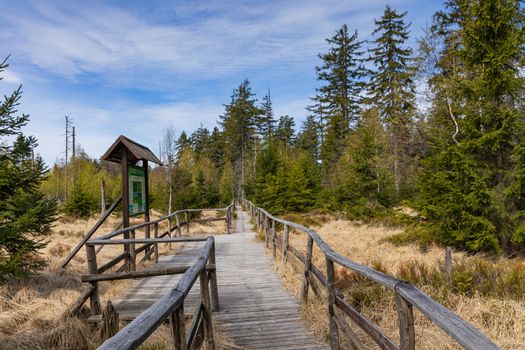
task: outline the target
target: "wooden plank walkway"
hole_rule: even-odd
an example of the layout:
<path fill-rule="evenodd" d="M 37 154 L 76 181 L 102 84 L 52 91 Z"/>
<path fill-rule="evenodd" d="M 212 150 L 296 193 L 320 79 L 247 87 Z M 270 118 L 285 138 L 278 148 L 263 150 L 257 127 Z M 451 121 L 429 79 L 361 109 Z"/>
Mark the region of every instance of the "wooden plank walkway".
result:
<path fill-rule="evenodd" d="M 299 307 L 295 297 L 283 287 L 282 282 L 273 270 L 273 259 L 261 242 L 257 242 L 246 213 L 238 211 L 235 233 L 230 235 L 216 235 L 216 255 L 220 308 L 220 312 L 212 314 L 223 334 L 241 348 L 252 349 L 328 349 L 327 345 L 316 341 L 308 328 L 301 322 L 298 311 Z M 181 275 L 172 275 L 147 278 L 134 281 L 133 286 L 123 300 L 116 301 L 115 306 L 122 320 L 131 320 L 150 306 L 176 284 Z M 174 255 L 161 257 L 157 265 L 166 266 L 192 264 L 201 250 L 202 243 L 187 243 L 184 248 Z M 185 311 L 190 314 L 195 308 L 199 293 L 198 283 L 196 283 L 185 302 Z"/>

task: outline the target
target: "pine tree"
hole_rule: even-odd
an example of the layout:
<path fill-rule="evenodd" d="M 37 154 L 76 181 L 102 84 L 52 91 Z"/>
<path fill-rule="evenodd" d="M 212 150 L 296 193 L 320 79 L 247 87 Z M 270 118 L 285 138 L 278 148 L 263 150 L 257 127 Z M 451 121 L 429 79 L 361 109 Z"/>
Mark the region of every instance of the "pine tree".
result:
<path fill-rule="evenodd" d="M 361 95 L 363 87 L 362 81 L 365 74 L 363 64 L 361 47 L 362 42 L 358 40 L 357 30 L 350 36 L 347 26 L 343 25 L 332 38 L 326 39 L 330 47 L 327 53 L 318 55 L 323 62 L 321 66 L 316 67 L 317 79 L 325 84 L 317 90 L 316 96 L 312 98 L 315 103 L 307 108 L 318 118 L 322 131 L 321 157 L 327 174 L 340 157 L 347 131 L 358 122 L 359 115 L 361 108 Z"/>
<path fill-rule="evenodd" d="M 45 236 L 50 230 L 56 211 L 56 202 L 45 197 L 39 190 L 39 185 L 45 177 L 47 170 L 40 156 L 34 156 L 34 150 L 37 145 L 36 139 L 31 136 L 27 137 L 21 134 L 20 129 L 28 123 L 29 115 L 17 115 L 17 109 L 21 96 L 21 86 L 0 103 L 0 137 L 12 135 L 18 135 L 12 147 L 6 146 L 7 140 L 1 138 L 0 157 L 0 282 L 12 277 L 24 277 L 45 265 L 43 260 L 38 257 L 38 250 L 46 245 Z M 8 66 L 5 59 L 0 65 L 0 73 L 4 71 Z"/>
<path fill-rule="evenodd" d="M 310 155 L 311 159 L 316 163 L 320 159 L 320 155 L 319 151 L 320 147 L 320 143 L 319 126 L 314 116 L 308 116 L 306 120 L 302 123 L 301 129 L 297 137 L 297 141 L 296 143 L 297 147 L 303 150 Z"/>
<path fill-rule="evenodd" d="M 386 139 L 377 109 L 365 110 L 355 131 L 349 137 L 347 148 L 338 165 L 337 176 L 341 179 L 336 194 L 338 206 L 345 209 L 349 218 L 354 219 L 366 219 L 384 213 L 386 209 L 390 207 L 393 201 L 394 195 L 392 176 L 388 169 L 385 161 L 388 157 L 386 145 Z"/>
<path fill-rule="evenodd" d="M 273 106 L 271 101 L 270 90 L 263 98 L 263 102 L 261 105 L 262 113 L 259 117 L 257 121 L 258 133 L 262 139 L 262 143 L 268 143 L 275 131 L 276 124 L 276 120 L 274 118 Z"/>
<path fill-rule="evenodd" d="M 409 47 L 405 47 L 405 43 L 409 37 L 409 24 L 405 24 L 404 18 L 407 12 L 399 13 L 387 5 L 381 20 L 375 20 L 376 27 L 373 33 L 375 37 L 374 46 L 370 50 L 371 56 L 369 60 L 376 66 L 370 77 L 369 90 L 370 102 L 377 107 L 389 133 L 391 153 L 393 157 L 393 170 L 396 188 L 398 195 L 402 195 L 403 187 L 410 187 L 411 183 L 405 186 L 404 182 L 409 179 L 408 173 L 410 165 L 410 142 L 412 129 L 414 122 L 415 107 L 414 106 L 415 88 L 413 80 L 414 72 L 412 65 L 412 51 Z"/>
<path fill-rule="evenodd" d="M 275 132 L 275 139 L 287 148 L 292 146 L 295 140 L 294 133 L 295 135 L 295 122 L 293 118 L 287 115 L 280 117 L 277 128 Z"/>
<path fill-rule="evenodd" d="M 518 1 L 450 1 L 445 12 L 436 15 L 435 33 L 445 43 L 437 76 L 431 83 L 438 93 L 434 102 L 436 112 L 440 103 L 448 111 L 448 126 L 455 124 L 455 134 L 440 146 L 425 162 L 425 172 L 421 179 L 422 209 L 440 231 L 442 241 L 470 250 L 511 250 L 511 242 L 521 244 L 523 209 L 520 186 L 522 169 L 523 115 L 518 107 L 517 98 L 523 88 L 523 79 L 518 72 L 522 71 L 524 14 Z M 449 97 L 453 95 L 450 87 L 454 88 L 454 104 Z M 451 70 L 457 67 L 459 72 L 451 75 Z"/>
<path fill-rule="evenodd" d="M 262 110 L 256 106 L 257 100 L 251 89 L 249 80 L 245 79 L 241 85 L 233 92 L 231 103 L 225 106 L 226 110 L 224 115 L 221 116 L 221 124 L 223 128 L 225 143 L 225 152 L 226 156 L 234 165 L 237 188 L 236 191 L 237 195 L 242 197 L 245 189 L 247 169 L 248 165 L 247 160 L 253 152 L 253 148 L 256 140 L 256 130 L 258 117 L 262 114 Z"/>

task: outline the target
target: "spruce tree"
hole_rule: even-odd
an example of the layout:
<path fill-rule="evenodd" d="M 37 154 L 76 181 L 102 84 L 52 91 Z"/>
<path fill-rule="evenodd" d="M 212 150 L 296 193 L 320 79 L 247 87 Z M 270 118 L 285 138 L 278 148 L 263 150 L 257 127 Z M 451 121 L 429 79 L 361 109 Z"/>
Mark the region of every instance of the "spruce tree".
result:
<path fill-rule="evenodd" d="M 333 37 L 326 40 L 330 46 L 328 53 L 318 54 L 323 65 L 316 67 L 317 79 L 325 84 L 317 90 L 317 94 L 312 99 L 315 103 L 307 108 L 318 118 L 322 133 L 321 157 L 327 174 L 340 157 L 347 131 L 358 122 L 361 105 L 364 72 L 361 47 L 362 42 L 358 40 L 358 34 L 356 30 L 351 36 L 346 25 L 342 25 Z"/>
<path fill-rule="evenodd" d="M 230 104 L 225 106 L 225 114 L 221 116 L 221 125 L 223 129 L 225 144 L 225 152 L 226 156 L 234 165 L 234 170 L 237 186 L 236 195 L 243 197 L 246 182 L 247 168 L 249 165 L 247 161 L 253 153 L 253 149 L 256 139 L 256 134 L 257 120 L 263 111 L 256 105 L 257 100 L 251 89 L 249 80 L 245 79 L 238 88 L 234 90 Z"/>
<path fill-rule="evenodd" d="M 354 219 L 366 219 L 384 213 L 386 209 L 390 207 L 395 196 L 394 194 L 392 177 L 385 161 L 388 157 L 386 137 L 376 108 L 365 111 L 354 133 L 349 136 L 347 148 L 338 165 L 337 174 L 340 180 L 336 195 L 338 206 L 345 209 L 349 218 Z"/>
<path fill-rule="evenodd" d="M 294 134 L 295 136 L 295 122 L 293 118 L 287 115 L 279 117 L 279 121 L 275 133 L 275 139 L 287 148 L 294 144 L 295 139 Z"/>
<path fill-rule="evenodd" d="M 376 27 L 373 34 L 376 38 L 373 42 L 374 46 L 370 50 L 371 56 L 369 60 L 375 65 L 370 77 L 369 88 L 370 102 L 378 108 L 382 119 L 387 128 L 390 139 L 390 149 L 392 156 L 392 165 L 396 188 L 398 195 L 403 195 L 404 187 L 410 187 L 410 183 L 405 186 L 404 182 L 410 180 L 409 169 L 411 164 L 410 155 L 410 142 L 415 112 L 414 102 L 415 94 L 415 88 L 413 80 L 414 70 L 412 66 L 412 50 L 405 44 L 409 36 L 409 24 L 405 23 L 404 18 L 407 12 L 399 13 L 387 5 L 381 20 L 375 20 Z"/>
<path fill-rule="evenodd" d="M 421 181 L 423 211 L 440 231 L 442 240 L 469 250 L 511 251 L 512 245 L 521 243 L 523 208 L 521 184 L 522 167 L 523 115 L 516 100 L 523 88 L 523 80 L 521 76 L 524 39 L 523 33 L 524 17 L 518 0 L 465 2 L 457 0 L 449 2 L 446 11 L 436 16 L 435 32 L 445 43 L 456 42 L 456 45 L 446 45 L 440 62 L 455 62 L 461 74 L 450 74 L 445 65 L 440 67 L 434 88 L 440 92 L 433 103 L 446 106 L 449 115 L 448 124 L 455 124 L 455 137 L 450 137 L 425 162 L 425 171 Z M 454 86 L 454 105 L 445 98 L 451 94 L 447 88 Z"/>
<path fill-rule="evenodd" d="M 45 236 L 49 233 L 56 211 L 56 202 L 44 196 L 39 190 L 40 184 L 45 177 L 47 170 L 42 159 L 34 154 L 37 143 L 35 137 L 22 135 L 20 129 L 28 123 L 29 116 L 24 114 L 18 115 L 16 110 L 21 98 L 21 86 L 0 103 L 0 156 L 0 282 L 12 277 L 24 277 L 43 266 L 44 262 L 38 255 L 38 250 L 45 246 Z M 5 136 L 18 135 L 12 146 L 8 146 Z M 5 59 L 0 65 L 1 74 L 8 66 Z"/>

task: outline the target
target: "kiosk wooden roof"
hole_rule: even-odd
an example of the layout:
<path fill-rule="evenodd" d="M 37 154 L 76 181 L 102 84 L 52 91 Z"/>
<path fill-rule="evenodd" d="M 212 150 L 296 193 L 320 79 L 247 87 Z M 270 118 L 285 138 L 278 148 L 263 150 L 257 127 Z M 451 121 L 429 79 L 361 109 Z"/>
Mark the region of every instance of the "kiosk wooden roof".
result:
<path fill-rule="evenodd" d="M 122 150 L 127 150 L 128 156 L 127 158 L 130 163 L 135 163 L 139 160 L 146 160 L 155 164 L 162 165 L 161 161 L 157 157 L 150 149 L 122 135 L 120 135 L 116 140 L 100 159 L 103 160 L 112 162 L 117 163 L 121 163 L 122 156 L 121 155 Z"/>

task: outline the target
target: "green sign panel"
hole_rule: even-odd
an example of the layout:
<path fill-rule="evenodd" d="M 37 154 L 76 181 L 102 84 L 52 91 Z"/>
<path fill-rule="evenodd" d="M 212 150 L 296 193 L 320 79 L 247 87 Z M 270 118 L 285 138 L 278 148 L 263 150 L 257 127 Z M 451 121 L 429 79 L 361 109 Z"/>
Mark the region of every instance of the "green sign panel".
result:
<path fill-rule="evenodd" d="M 128 210 L 129 216 L 144 214 L 147 209 L 146 206 L 147 206 L 145 184 L 145 177 L 143 168 L 138 167 L 134 166 L 129 166 L 128 170 L 129 196 L 129 203 Z"/>

